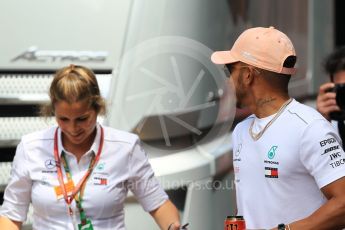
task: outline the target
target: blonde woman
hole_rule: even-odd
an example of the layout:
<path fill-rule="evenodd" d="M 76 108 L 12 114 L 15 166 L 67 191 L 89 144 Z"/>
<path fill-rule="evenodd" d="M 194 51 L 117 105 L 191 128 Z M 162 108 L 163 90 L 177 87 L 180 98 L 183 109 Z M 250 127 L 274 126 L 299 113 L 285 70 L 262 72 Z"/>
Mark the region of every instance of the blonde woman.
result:
<path fill-rule="evenodd" d="M 180 229 L 179 213 L 155 178 L 146 154 L 140 145 L 140 141 L 136 135 L 106 127 L 97 123 L 97 116 L 105 113 L 105 102 L 101 96 L 97 81 L 93 72 L 86 67 L 71 65 L 58 71 L 55 75 L 50 87 L 50 103 L 41 109 L 45 115 L 55 115 L 58 126 L 53 127 L 24 136 L 17 148 L 10 181 L 5 191 L 3 204 L 0 210 L 0 229 L 20 229 L 23 222 L 26 218 L 29 205 L 31 202 L 34 210 L 33 219 L 33 229 L 41 230 L 52 229 L 56 230 L 75 229 L 125 229 L 124 222 L 124 201 L 128 191 L 131 190 L 146 211 L 150 213 L 161 229 Z"/>

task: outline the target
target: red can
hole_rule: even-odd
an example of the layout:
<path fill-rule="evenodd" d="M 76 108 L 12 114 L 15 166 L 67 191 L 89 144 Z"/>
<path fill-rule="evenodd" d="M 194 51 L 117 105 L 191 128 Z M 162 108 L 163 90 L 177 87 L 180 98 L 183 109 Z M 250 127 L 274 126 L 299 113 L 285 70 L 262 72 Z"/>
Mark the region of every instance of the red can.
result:
<path fill-rule="evenodd" d="M 245 221 L 243 217 L 244 216 L 227 216 L 224 223 L 224 230 L 245 230 L 246 228 Z"/>

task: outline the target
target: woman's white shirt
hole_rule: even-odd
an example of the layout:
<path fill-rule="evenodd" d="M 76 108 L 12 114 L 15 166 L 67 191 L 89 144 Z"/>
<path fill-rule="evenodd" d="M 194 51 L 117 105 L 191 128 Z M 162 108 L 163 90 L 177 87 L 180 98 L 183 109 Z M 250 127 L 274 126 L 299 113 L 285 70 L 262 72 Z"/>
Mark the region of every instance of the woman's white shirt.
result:
<path fill-rule="evenodd" d="M 95 229 L 125 229 L 124 222 L 124 203 L 128 190 L 131 190 L 146 212 L 154 211 L 169 198 L 156 179 L 145 152 L 142 148 L 136 135 L 106 127 L 104 127 L 104 142 L 101 157 L 86 183 L 82 204 L 86 214 L 90 218 Z M 58 230 L 73 229 L 73 222 L 67 211 L 67 205 L 64 199 L 57 199 L 54 187 L 59 186 L 55 161 L 53 152 L 54 148 L 54 134 L 56 126 L 48 129 L 24 136 L 17 148 L 12 168 L 10 181 L 5 191 L 3 204 L 0 210 L 0 214 L 16 221 L 25 221 L 30 201 L 34 207 L 33 220 L 34 218 L 33 229 L 51 229 Z M 93 155 L 97 153 L 99 147 L 100 133 L 100 126 L 98 125 L 95 140 L 89 151 L 83 155 L 78 164 L 76 157 L 64 149 L 61 142 L 61 133 L 59 129 L 58 142 L 59 155 L 64 150 L 70 168 L 74 184 L 77 184 L 87 171 Z M 79 224 L 79 213 L 73 200 L 72 206 Z M 65 173 L 63 178 L 67 181 Z"/>

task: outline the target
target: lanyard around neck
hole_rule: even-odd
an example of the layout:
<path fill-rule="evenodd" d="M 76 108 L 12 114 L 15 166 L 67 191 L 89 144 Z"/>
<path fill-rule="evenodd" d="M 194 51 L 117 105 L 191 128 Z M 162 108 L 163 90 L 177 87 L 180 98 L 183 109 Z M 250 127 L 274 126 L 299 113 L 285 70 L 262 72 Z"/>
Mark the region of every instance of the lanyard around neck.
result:
<path fill-rule="evenodd" d="M 68 181 L 73 181 L 71 171 L 69 167 L 68 161 L 67 161 L 65 152 L 63 151 L 62 150 L 61 156 L 61 160 L 64 167 L 66 176 Z M 79 196 L 77 193 L 75 196 L 75 198 L 74 198 L 78 205 L 79 207 L 81 204 L 81 202 L 86 183 L 83 183 L 79 191 Z M 92 155 L 92 158 L 90 162 L 88 170 L 91 170 L 92 172 L 91 168 L 95 159 L 95 157 L 96 156 Z"/>
<path fill-rule="evenodd" d="M 69 206 L 71 204 L 73 200 L 76 195 L 81 189 L 84 184 L 92 172 L 94 167 L 97 163 L 99 160 L 102 151 L 104 139 L 104 132 L 102 127 L 100 127 L 101 133 L 99 147 L 95 158 L 90 163 L 89 167 L 87 171 L 80 181 L 78 182 L 77 186 L 73 189 L 72 194 L 68 196 L 63 178 L 63 176 L 61 166 L 61 161 L 59 156 L 58 147 L 58 128 L 56 129 L 54 137 L 54 156 L 57 166 L 57 168 L 58 180 L 66 202 Z"/>
<path fill-rule="evenodd" d="M 87 219 L 84 210 L 82 206 L 82 201 L 86 183 L 83 183 L 79 191 L 79 194 L 77 193 L 74 198 L 76 202 L 76 205 L 79 211 L 81 224 L 83 225 L 87 224 Z M 62 151 L 61 156 L 61 160 L 65 169 L 66 176 L 68 181 L 72 181 L 73 183 L 72 175 L 69 167 L 68 162 L 66 158 L 66 155 L 64 151 Z M 89 171 L 93 164 L 95 157 L 93 153 L 89 166 Z M 71 216 L 73 212 L 71 208 L 69 207 L 69 213 Z"/>

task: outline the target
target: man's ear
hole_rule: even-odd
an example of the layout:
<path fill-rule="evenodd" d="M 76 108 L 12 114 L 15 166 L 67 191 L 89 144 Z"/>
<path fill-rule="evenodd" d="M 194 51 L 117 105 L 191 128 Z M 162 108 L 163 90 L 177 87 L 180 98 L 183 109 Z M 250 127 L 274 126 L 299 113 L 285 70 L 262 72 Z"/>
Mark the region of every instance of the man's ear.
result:
<path fill-rule="evenodd" d="M 242 74 L 243 83 L 246 85 L 252 85 L 254 81 L 254 74 L 251 72 L 252 70 L 248 68 L 241 70 L 243 71 Z"/>
<path fill-rule="evenodd" d="M 262 78 L 256 76 L 262 75 L 260 74 L 262 73 L 258 70 L 254 68 L 248 68 L 247 71 L 247 83 L 245 84 L 252 85 L 256 82 L 257 84 L 260 83 L 260 82 Z"/>

